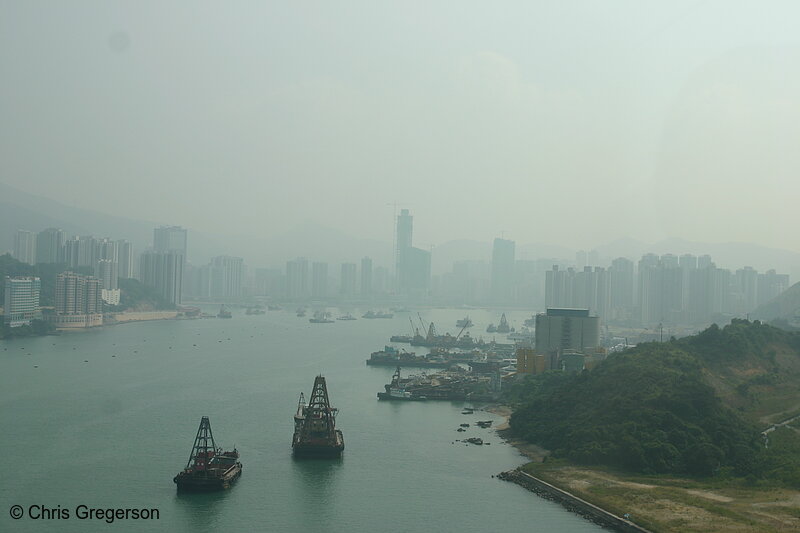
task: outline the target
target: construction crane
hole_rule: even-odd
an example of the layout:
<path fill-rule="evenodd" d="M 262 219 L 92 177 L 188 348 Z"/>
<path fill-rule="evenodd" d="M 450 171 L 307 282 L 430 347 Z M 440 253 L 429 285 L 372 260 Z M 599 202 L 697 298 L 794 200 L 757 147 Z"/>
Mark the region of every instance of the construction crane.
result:
<path fill-rule="evenodd" d="M 428 329 L 423 320 L 420 313 L 418 312 L 417 314 L 422 327 L 422 329 L 423 331 Z"/>
<path fill-rule="evenodd" d="M 410 315 L 409 318 L 408 316 L 409 320 L 412 330 L 411 331 L 413 337 L 419 333 L 419 330 L 416 328 L 415 327 L 412 319 Z"/>

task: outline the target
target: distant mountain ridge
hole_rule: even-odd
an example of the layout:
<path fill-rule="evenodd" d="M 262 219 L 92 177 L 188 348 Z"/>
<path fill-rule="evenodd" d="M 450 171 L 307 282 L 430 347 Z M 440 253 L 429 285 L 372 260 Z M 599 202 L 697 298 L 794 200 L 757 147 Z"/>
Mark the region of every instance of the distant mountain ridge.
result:
<path fill-rule="evenodd" d="M 770 301 L 763 304 L 749 314 L 752 318 L 768 321 L 778 319 L 782 319 L 793 322 L 800 313 L 800 282 L 793 285 Z"/>

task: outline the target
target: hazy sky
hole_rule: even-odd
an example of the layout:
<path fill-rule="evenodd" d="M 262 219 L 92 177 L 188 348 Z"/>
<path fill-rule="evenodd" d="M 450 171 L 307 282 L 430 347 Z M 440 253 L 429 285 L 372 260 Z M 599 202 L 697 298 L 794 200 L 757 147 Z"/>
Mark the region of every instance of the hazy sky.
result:
<path fill-rule="evenodd" d="M 798 199 L 800 191 L 800 5 L 796 2 L 679 1 L 417 2 L 316 2 L 0 1 L 0 182 L 81 207 L 215 232 L 275 234 L 306 220 L 318 221 L 364 238 L 391 239 L 393 201 L 411 209 L 415 217 L 415 245 L 437 244 L 455 238 L 490 239 L 503 232 L 513 240 L 586 247 L 627 235 L 649 242 L 669 236 L 710 241 L 748 241 L 797 250 Z"/>

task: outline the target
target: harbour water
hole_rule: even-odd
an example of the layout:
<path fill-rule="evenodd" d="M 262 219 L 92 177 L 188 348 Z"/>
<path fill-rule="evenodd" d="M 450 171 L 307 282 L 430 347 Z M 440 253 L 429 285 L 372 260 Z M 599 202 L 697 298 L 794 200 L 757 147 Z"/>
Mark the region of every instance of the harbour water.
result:
<path fill-rule="evenodd" d="M 513 484 L 493 479 L 492 475 L 524 463 L 524 458 L 491 430 L 474 427 L 475 420 L 501 419 L 487 412 L 462 415 L 462 402 L 378 402 L 375 395 L 389 380 L 394 369 L 365 366 L 369 353 L 382 348 L 391 334 L 411 332 L 407 312 L 390 319 L 342 321 L 315 325 L 289 311 L 271 311 L 264 315 L 247 315 L 233 308 L 233 319 L 140 322 L 63 335 L 0 342 L 0 429 L 3 433 L 0 484 L 0 531 L 18 532 L 153 531 L 188 532 L 248 531 L 411 532 L 447 531 L 470 532 L 588 532 L 602 529 Z M 326 376 L 332 404 L 341 410 L 336 424 L 344 433 L 346 448 L 341 460 L 301 461 L 291 458 L 292 419 L 300 392 L 308 394 L 317 373 Z M 218 446 L 239 448 L 244 474 L 231 490 L 212 494 L 178 494 L 171 478 L 184 467 L 202 415 L 209 416 Z M 158 520 L 87 520 L 74 516 L 78 505 L 96 508 L 158 508 Z M 440 332 L 457 333 L 454 322 L 466 313 L 462 310 L 430 310 L 422 314 L 426 320 L 434 319 Z M 488 322 L 498 322 L 500 312 L 471 311 L 473 336 L 492 337 L 483 332 Z M 68 518 L 34 519 L 27 515 L 30 505 L 70 511 Z M 467 445 L 453 441 L 472 436 L 482 437 L 490 446 Z M 24 517 L 14 521 L 8 511 L 13 504 L 24 507 Z M 511 314 L 508 319 L 519 328 L 525 313 Z M 466 433 L 455 432 L 464 421 L 472 425 Z"/>

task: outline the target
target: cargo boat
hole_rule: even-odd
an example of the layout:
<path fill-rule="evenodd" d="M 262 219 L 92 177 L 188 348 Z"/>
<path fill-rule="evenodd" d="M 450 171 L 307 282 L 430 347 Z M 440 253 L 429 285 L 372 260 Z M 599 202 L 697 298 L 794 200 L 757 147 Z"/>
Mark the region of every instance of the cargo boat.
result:
<path fill-rule="evenodd" d="M 448 368 L 452 363 L 441 357 L 419 356 L 412 352 L 408 352 L 389 346 L 385 346 L 383 351 L 378 351 L 371 354 L 370 358 L 366 360 L 366 365 L 377 366 L 409 366 L 423 368 Z"/>
<path fill-rule="evenodd" d="M 325 378 L 320 375 L 315 378 L 309 402 L 307 405 L 304 396 L 301 392 L 296 413 L 294 417 L 294 431 L 292 443 L 294 457 L 319 458 L 339 457 L 344 449 L 343 433 L 335 427 L 335 418 L 339 410 L 330 406 Z"/>
<path fill-rule="evenodd" d="M 385 385 L 385 392 L 378 392 L 376 397 L 380 400 L 403 401 L 423 401 L 427 399 L 424 395 L 415 394 L 414 392 L 406 390 L 403 385 L 404 381 L 400 377 L 401 368 L 398 365 L 393 375 L 391 383 Z"/>
<path fill-rule="evenodd" d="M 224 451 L 216 446 L 211 429 L 209 418 L 204 416 L 201 421 L 187 465 L 173 480 L 179 491 L 214 491 L 228 488 L 241 476 L 242 466 L 239 460 L 239 454 L 236 448 L 231 451 Z"/>
<path fill-rule="evenodd" d="M 474 324 L 472 320 L 471 320 L 469 316 L 467 316 L 463 319 L 457 320 L 456 325 L 458 327 L 465 328 L 472 327 Z"/>

